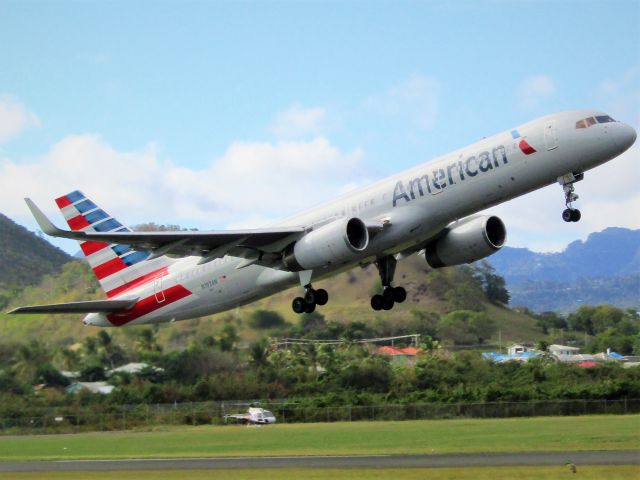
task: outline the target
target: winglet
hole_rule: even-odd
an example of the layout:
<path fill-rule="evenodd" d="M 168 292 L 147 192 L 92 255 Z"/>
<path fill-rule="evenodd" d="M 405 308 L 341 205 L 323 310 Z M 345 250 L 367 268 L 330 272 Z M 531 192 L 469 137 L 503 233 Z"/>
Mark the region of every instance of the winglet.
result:
<path fill-rule="evenodd" d="M 74 239 L 78 238 L 77 232 L 73 232 L 61 229 L 55 226 L 44 214 L 30 198 L 25 198 L 24 200 L 42 231 L 48 235 L 56 237 L 70 238 Z"/>

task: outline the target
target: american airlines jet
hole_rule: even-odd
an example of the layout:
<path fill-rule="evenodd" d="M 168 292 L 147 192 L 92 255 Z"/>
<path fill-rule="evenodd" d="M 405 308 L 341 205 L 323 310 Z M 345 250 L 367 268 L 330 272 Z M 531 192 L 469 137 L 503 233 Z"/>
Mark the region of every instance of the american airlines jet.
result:
<path fill-rule="evenodd" d="M 86 313 L 84 324 L 99 326 L 117 326 L 175 321 L 216 313 L 243 305 L 299 284 L 305 292 L 291 301 L 295 313 L 312 312 L 330 300 L 327 290 L 313 288 L 312 282 L 361 265 L 375 264 L 381 277 L 382 291 L 370 298 L 373 310 L 389 310 L 406 299 L 405 288 L 392 285 L 397 260 L 419 252 L 433 269 L 472 262 L 493 254 L 505 244 L 506 232 L 503 222 L 497 216 L 477 215 L 479 211 L 557 182 L 562 186 L 565 208 L 561 217 L 567 222 L 577 222 L 582 214 L 572 204 L 578 199 L 573 184 L 583 179 L 584 172 L 619 156 L 635 142 L 636 130 L 596 110 L 573 110 L 546 116 L 487 138 L 292 217 L 270 228 L 221 231 L 133 232 L 76 190 L 55 200 L 71 230 L 63 230 L 53 225 L 30 199 L 25 200 L 43 232 L 51 236 L 76 239 L 105 292 L 107 300 L 21 307 L 10 313 Z"/>

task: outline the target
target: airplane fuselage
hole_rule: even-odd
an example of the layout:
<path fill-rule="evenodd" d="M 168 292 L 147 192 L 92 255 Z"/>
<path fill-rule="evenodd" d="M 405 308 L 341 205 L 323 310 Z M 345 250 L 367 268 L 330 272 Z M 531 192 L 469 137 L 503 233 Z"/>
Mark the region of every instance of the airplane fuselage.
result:
<path fill-rule="evenodd" d="M 361 264 L 367 264 L 382 256 L 413 250 L 433 238 L 452 222 L 532 191 L 557 182 L 565 174 L 580 174 L 612 159 L 628 148 L 635 138 L 633 129 L 619 122 L 598 123 L 586 128 L 576 128 L 576 122 L 581 119 L 605 114 L 591 110 L 569 111 L 543 117 L 490 137 L 424 163 L 280 222 L 278 226 L 312 225 L 319 226 L 340 218 L 357 217 L 383 226 L 378 233 L 372 237 L 365 250 L 347 263 L 335 263 L 313 271 L 313 281 L 324 278 Z M 199 265 L 200 257 L 188 257 L 176 261 L 154 280 L 122 292 L 117 298 L 139 298 L 146 302 L 146 308 L 132 313 L 108 314 L 88 314 L 84 323 L 103 326 L 174 321 L 221 312 L 249 303 L 300 283 L 298 273 L 253 264 L 239 269 L 245 259 L 228 255 Z"/>

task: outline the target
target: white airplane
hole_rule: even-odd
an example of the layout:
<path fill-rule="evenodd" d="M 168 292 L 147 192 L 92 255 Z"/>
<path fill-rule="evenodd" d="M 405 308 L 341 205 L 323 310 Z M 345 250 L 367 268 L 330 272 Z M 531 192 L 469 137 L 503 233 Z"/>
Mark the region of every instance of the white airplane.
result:
<path fill-rule="evenodd" d="M 611 160 L 629 148 L 636 139 L 635 129 L 595 110 L 573 110 L 546 116 L 480 141 L 343 196 L 269 228 L 226 231 L 132 232 L 77 190 L 56 200 L 71 230 L 62 230 L 53 225 L 30 199 L 25 200 L 41 228 L 49 236 L 77 239 L 108 300 L 21 307 L 9 313 L 87 313 L 83 323 L 98 326 L 117 326 L 175 321 L 212 314 L 244 305 L 299 284 L 305 293 L 293 299 L 292 308 L 297 313 L 311 312 L 328 301 L 328 292 L 313 288 L 312 282 L 361 265 L 376 264 L 384 290 L 370 299 L 373 310 L 389 310 L 407 298 L 405 288 L 392 285 L 397 260 L 417 252 L 423 252 L 427 263 L 434 268 L 473 262 L 496 252 L 505 244 L 506 232 L 503 222 L 497 216 L 473 215 L 477 212 L 556 182 L 563 187 L 566 208 L 561 215 L 566 222 L 577 222 L 582 214 L 572 206 L 577 197 L 573 184 L 581 180 L 585 171 Z"/>
<path fill-rule="evenodd" d="M 272 424 L 276 423 L 276 419 L 274 415 L 271 411 L 260 408 L 249 407 L 245 414 L 232 414 L 224 416 L 225 424 L 230 419 L 249 424 Z"/>

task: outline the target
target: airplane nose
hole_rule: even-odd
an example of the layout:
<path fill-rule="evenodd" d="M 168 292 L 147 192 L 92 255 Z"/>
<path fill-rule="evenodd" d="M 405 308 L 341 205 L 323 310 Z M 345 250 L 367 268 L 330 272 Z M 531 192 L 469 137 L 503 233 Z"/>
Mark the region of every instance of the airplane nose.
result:
<path fill-rule="evenodd" d="M 614 136 L 614 140 L 617 146 L 623 151 L 625 151 L 633 145 L 637 137 L 637 134 L 634 128 L 628 125 L 620 122 L 615 130 Z"/>

